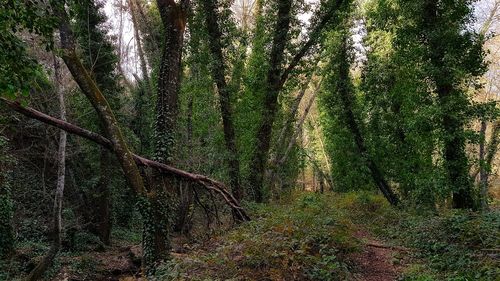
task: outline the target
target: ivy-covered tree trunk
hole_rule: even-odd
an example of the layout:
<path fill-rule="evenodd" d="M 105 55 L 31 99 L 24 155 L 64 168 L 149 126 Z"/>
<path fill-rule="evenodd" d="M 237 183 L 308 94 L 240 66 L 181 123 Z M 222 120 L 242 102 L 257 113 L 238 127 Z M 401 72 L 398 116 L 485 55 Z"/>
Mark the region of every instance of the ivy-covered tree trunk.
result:
<path fill-rule="evenodd" d="M 243 191 L 240 185 L 240 167 L 239 156 L 237 148 L 235 129 L 233 121 L 233 109 L 231 103 L 231 94 L 232 94 L 225 78 L 226 68 L 224 61 L 222 46 L 221 33 L 219 25 L 219 16 L 217 12 L 217 1 L 213 0 L 202 1 L 205 17 L 206 26 L 209 40 L 208 43 L 212 57 L 212 75 L 216 83 L 219 95 L 221 113 L 223 124 L 223 128 L 226 148 L 229 153 L 229 158 L 227 162 L 231 186 L 234 197 L 238 200 L 242 200 Z"/>
<path fill-rule="evenodd" d="M 179 104 L 180 81 L 182 72 L 181 62 L 189 1 L 183 0 L 179 2 L 158 0 L 157 3 L 164 29 L 164 41 L 159 69 L 156 102 L 154 141 L 154 159 L 159 162 L 168 164 L 172 162 L 173 150 L 175 143 L 175 133 Z M 171 245 L 169 234 L 171 214 L 174 209 L 172 197 L 177 193 L 174 182 L 170 179 L 165 177 L 158 170 L 153 170 L 150 187 L 152 196 L 147 208 L 152 211 L 151 225 L 145 226 L 144 242 L 155 246 L 147 250 L 151 251 L 149 260 L 146 256 L 144 260 L 146 264 L 161 260 L 168 259 Z"/>
<path fill-rule="evenodd" d="M 377 164 L 372 158 L 367 148 L 357 120 L 353 110 L 353 103 L 354 97 L 352 91 L 351 79 L 349 73 L 350 71 L 349 44 L 348 34 L 343 34 L 339 46 L 337 62 L 330 62 L 333 73 L 336 73 L 337 81 L 334 82 L 341 106 L 342 106 L 342 114 L 346 124 L 353 137 L 357 149 L 369 170 L 372 178 L 378 188 L 391 205 L 395 205 L 399 204 L 399 200 L 387 182 Z"/>
<path fill-rule="evenodd" d="M 453 93 L 452 85 L 437 85 L 438 96 L 441 107 L 443 111 L 442 124 L 444 131 L 444 154 L 445 166 L 449 179 L 449 183 L 453 191 L 453 207 L 463 209 L 474 208 L 474 201 L 472 187 L 472 182 L 469 176 L 468 160 L 465 149 L 465 140 L 463 120 L 457 114 L 456 109 L 450 101 L 450 97 Z"/>
<path fill-rule="evenodd" d="M 156 114 L 154 140 L 155 160 L 164 163 L 170 163 L 172 156 L 172 150 L 174 146 L 174 140 L 175 128 L 179 105 L 179 97 L 181 73 L 182 73 L 181 64 L 187 13 L 189 2 L 184 0 L 179 3 L 175 3 L 175 1 L 166 1 L 158 0 L 157 3 L 160 13 L 164 29 L 164 41 L 158 77 L 158 86 L 156 106 Z"/>
<path fill-rule="evenodd" d="M 271 141 L 273 126 L 278 108 L 278 97 L 281 90 L 291 74 L 297 66 L 310 51 L 312 47 L 317 45 L 321 40 L 322 35 L 325 28 L 333 19 L 339 16 L 338 10 L 345 6 L 350 5 L 351 1 L 343 0 L 333 0 L 321 2 L 321 6 L 317 15 L 317 20 L 315 24 L 311 29 L 307 37 L 308 38 L 291 58 L 288 65 L 284 68 L 283 66 L 285 55 L 285 51 L 290 38 L 289 34 L 292 17 L 294 16 L 292 12 L 293 1 L 289 0 L 279 0 L 277 3 L 277 20 L 273 32 L 273 39 L 269 57 L 267 77 L 266 79 L 263 106 L 256 136 L 256 146 L 253 152 L 251 163 L 251 170 L 249 178 L 249 183 L 253 186 L 255 199 L 258 203 L 264 201 L 264 175 L 268 158 Z M 259 25 L 259 19 L 256 24 Z M 261 4 L 257 1 L 257 5 Z"/>
<path fill-rule="evenodd" d="M 288 32 L 290 28 L 291 16 L 292 0 L 280 0 L 278 3 L 278 15 L 273 37 L 273 42 L 269 62 L 270 60 L 269 70 L 267 74 L 267 84 L 263 107 L 262 118 L 256 137 L 257 144 L 252 157 L 252 170 L 249 181 L 253 187 L 255 200 L 257 202 L 263 202 L 264 198 L 264 174 L 269 150 L 271 142 L 271 136 L 273 125 L 277 110 L 278 96 L 282 86 L 281 80 L 282 66 L 285 48 L 288 41 Z"/>
<path fill-rule="evenodd" d="M 466 54 L 455 45 L 443 44 L 442 36 L 451 36 L 459 40 L 465 39 L 458 33 L 462 30 L 452 30 L 450 35 L 449 28 L 441 26 L 447 19 L 445 13 L 436 1 L 426 0 L 422 8 L 424 12 L 423 17 L 423 30 L 429 54 L 431 72 L 430 75 L 435 84 L 436 91 L 438 98 L 438 103 L 441 110 L 441 124 L 443 132 L 443 151 L 444 165 L 452 192 L 453 207 L 462 209 L 475 208 L 475 202 L 472 189 L 473 185 L 469 173 L 468 159 L 465 148 L 466 142 L 464 127 L 465 123 L 464 112 L 468 106 L 468 101 L 463 89 L 456 85 L 458 79 L 457 74 L 452 72 L 451 66 L 444 61 L 445 56 L 458 56 L 475 58 L 476 54 Z M 452 6 L 447 8 L 456 10 L 466 8 L 468 4 L 456 2 L 457 7 Z M 467 61 L 469 65 L 475 61 Z M 461 21 L 453 18 L 452 21 Z M 478 67 L 471 65 L 466 67 Z"/>

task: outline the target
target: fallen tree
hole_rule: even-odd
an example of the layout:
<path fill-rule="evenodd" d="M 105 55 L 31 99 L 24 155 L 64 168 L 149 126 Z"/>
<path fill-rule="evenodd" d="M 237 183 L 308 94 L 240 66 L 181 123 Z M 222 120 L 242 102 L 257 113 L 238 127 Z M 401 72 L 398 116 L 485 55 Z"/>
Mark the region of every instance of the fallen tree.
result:
<path fill-rule="evenodd" d="M 240 221 L 250 221 L 250 217 L 240 205 L 239 201 L 231 194 L 223 183 L 203 175 L 192 173 L 164 164 L 146 158 L 139 155 L 133 154 L 132 156 L 137 165 L 153 168 L 165 174 L 180 178 L 197 184 L 192 187 L 198 186 L 219 194 Z M 43 113 L 32 108 L 23 106 L 18 102 L 9 100 L 4 98 L 0 98 L 1 101 L 13 110 L 27 117 L 37 120 L 41 122 L 58 128 L 67 132 L 84 138 L 111 150 L 113 149 L 111 141 L 103 136 L 70 123 Z"/>

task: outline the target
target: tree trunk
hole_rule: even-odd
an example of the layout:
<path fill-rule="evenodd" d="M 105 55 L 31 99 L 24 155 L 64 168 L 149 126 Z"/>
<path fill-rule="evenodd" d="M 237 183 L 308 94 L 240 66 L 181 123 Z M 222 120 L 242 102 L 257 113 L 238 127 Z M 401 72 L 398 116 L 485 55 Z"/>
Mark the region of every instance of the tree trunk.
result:
<path fill-rule="evenodd" d="M 337 11 L 342 5 L 349 4 L 350 1 L 339 0 L 325 1 L 324 4 L 323 14 L 318 15 L 320 19 L 317 24 L 310 32 L 308 39 L 292 58 L 288 66 L 284 70 L 282 65 L 284 58 L 284 53 L 288 40 L 288 34 L 290 29 L 292 0 L 280 0 L 278 3 L 278 15 L 273 37 L 273 42 L 269 59 L 269 69 L 266 82 L 266 96 L 265 94 L 262 116 L 256 138 L 257 143 L 252 158 L 252 172 L 248 180 L 253 185 L 255 201 L 260 202 L 264 200 L 263 195 L 264 185 L 264 175 L 272 134 L 272 129 L 277 110 L 278 95 L 289 76 L 304 57 L 318 41 L 319 38 L 325 27 L 334 17 L 338 15 Z"/>
<path fill-rule="evenodd" d="M 155 160 L 168 164 L 172 161 L 172 149 L 174 145 L 174 138 L 176 121 L 178 113 L 178 99 L 182 69 L 181 64 L 187 8 L 183 6 L 183 1 L 178 4 L 173 1 L 158 0 L 157 3 L 164 29 L 164 41 L 158 77 L 158 85 L 154 139 Z"/>
<path fill-rule="evenodd" d="M 491 172 L 493 159 L 494 159 L 497 151 L 499 142 L 498 137 L 500 129 L 500 122 L 496 121 L 493 125 L 490 141 L 486 153 L 484 145 L 485 141 L 483 139 L 482 146 L 480 149 L 480 157 L 480 184 L 481 198 L 482 210 L 488 210 L 488 200 L 489 180 L 489 176 Z M 481 130 L 483 132 L 483 123 Z M 484 128 L 484 132 L 487 130 Z"/>
<path fill-rule="evenodd" d="M 30 281 L 40 279 L 49 266 L 51 265 L 61 246 L 62 218 L 62 207 L 65 182 L 65 174 L 66 166 L 65 162 L 66 154 L 67 132 L 60 129 L 58 155 L 57 154 L 58 161 L 57 184 L 55 195 L 52 215 L 51 246 L 47 254 L 42 259 L 38 265 L 32 270 L 27 278 Z M 64 91 L 62 87 L 61 80 L 59 63 L 54 55 L 54 64 L 55 84 L 54 82 L 58 97 L 60 109 L 60 119 L 65 122 L 66 119 L 66 110 L 64 98 Z"/>
<path fill-rule="evenodd" d="M 293 134 L 289 141 L 283 154 L 281 158 L 279 158 L 275 159 L 275 161 L 274 165 L 277 166 L 283 165 L 286 161 L 291 150 L 296 142 L 296 140 L 306 119 L 319 91 L 319 89 L 321 85 L 321 81 L 320 81 L 317 86 L 304 110 L 304 112 L 298 123 L 296 125 L 293 131 Z"/>
<path fill-rule="evenodd" d="M 217 12 L 217 0 L 202 1 L 205 14 L 206 25 L 209 37 L 209 46 L 212 57 L 212 75 L 216 83 L 219 95 L 220 103 L 220 107 L 223 124 L 224 135 L 226 148 L 229 153 L 229 158 L 227 162 L 231 186 L 233 194 L 237 200 L 241 200 L 243 193 L 240 183 L 240 170 L 239 155 L 237 149 L 235 130 L 233 122 L 233 112 L 231 104 L 231 94 L 225 78 L 226 67 L 224 63 L 224 59 L 222 51 L 221 33 L 218 20 L 219 16 Z"/>
<path fill-rule="evenodd" d="M 464 121 L 462 120 L 461 113 L 462 109 L 461 104 L 465 98 L 460 91 L 454 88 L 453 74 L 445 67 L 443 67 L 443 60 L 446 50 L 441 46 L 442 42 L 433 35 L 427 35 L 426 41 L 431 51 L 429 58 L 431 65 L 436 69 L 431 77 L 435 84 L 439 104 L 441 111 L 441 125 L 444 132 L 443 141 L 444 145 L 443 149 L 444 167 L 447 173 L 448 183 L 452 191 L 453 208 L 466 209 L 475 207 L 472 188 L 473 186 L 469 174 L 468 160 L 465 149 Z M 428 33 L 434 32 L 436 28 L 438 11 L 438 3 L 434 1 L 426 1 L 425 4 L 423 18 L 427 24 Z"/>
<path fill-rule="evenodd" d="M 157 193 L 148 194 L 145 188 L 143 180 L 133 154 L 124 138 L 120 128 L 112 110 L 109 104 L 104 96 L 93 80 L 77 55 L 74 36 L 71 30 L 68 17 L 64 8 L 64 1 L 53 6 L 55 14 L 60 21 L 59 24 L 62 52 L 62 57 L 70 72 L 82 91 L 91 103 L 98 115 L 105 133 L 109 139 L 109 143 L 111 148 L 118 160 L 129 185 L 133 188 L 138 195 L 139 210 L 144 221 L 145 232 L 143 236 L 143 247 L 145 266 L 146 270 L 153 269 L 156 263 L 169 255 L 168 248 L 169 250 L 168 236 L 164 237 L 163 241 L 152 240 L 151 237 L 156 235 L 158 228 L 164 227 L 162 218 L 155 222 L 159 215 L 164 213 L 155 208 L 162 205 L 158 203 L 158 197 Z"/>
<path fill-rule="evenodd" d="M 399 200 L 385 179 L 377 164 L 375 162 L 371 157 L 367 149 L 357 121 L 353 111 L 353 100 L 354 98 L 350 88 L 350 67 L 348 53 L 348 38 L 345 34 L 339 52 L 339 67 L 333 71 L 338 71 L 339 80 L 338 82 L 338 93 L 343 110 L 343 117 L 354 139 L 355 144 L 359 153 L 365 161 L 374 182 L 378 188 L 391 205 L 398 205 Z"/>
<path fill-rule="evenodd" d="M 311 98 L 305 108 L 302 116 L 294 127 L 291 137 L 282 155 L 278 155 L 278 149 L 277 147 L 276 152 L 270 161 L 270 169 L 269 184 L 271 187 L 275 187 L 277 176 L 278 168 L 285 164 L 288 158 L 289 154 L 296 143 L 298 135 L 302 131 L 303 125 L 306 119 L 313 104 L 317 94 L 321 85 L 321 80 L 316 87 Z M 273 194 L 279 192 L 281 188 L 274 188 Z M 296 104 L 298 110 L 299 104 Z M 277 144 L 281 146 L 279 141 Z M 284 136 L 282 141 L 284 143 Z"/>
<path fill-rule="evenodd" d="M 158 77 L 158 87 L 156 105 L 156 115 L 154 137 L 154 159 L 159 162 L 167 164 L 172 163 L 173 153 L 175 142 L 175 131 L 179 105 L 178 97 L 180 89 L 180 82 L 182 70 L 181 63 L 184 39 L 184 35 L 189 1 L 182 1 L 178 3 L 172 0 L 156 0 L 164 30 L 164 41 Z M 175 195 L 179 196 L 175 182 L 164 176 L 159 170 L 153 170 L 151 182 L 151 191 L 156 197 L 151 206 L 155 220 L 151 223 L 155 223 L 153 236 L 148 237 L 155 246 L 152 250 L 154 251 L 151 262 L 168 258 L 171 247 L 169 233 L 170 228 L 169 217 L 174 210 L 172 197 Z M 176 218 L 183 213 L 182 208 L 176 208 Z"/>
<path fill-rule="evenodd" d="M 288 33 L 290 28 L 292 0 L 280 0 L 278 3 L 278 15 L 273 37 L 273 42 L 269 61 L 270 65 L 266 81 L 267 85 L 266 94 L 264 98 L 264 106 L 262 114 L 262 119 L 256 136 L 257 144 L 252 159 L 252 171 L 250 175 L 250 181 L 254 190 L 254 198 L 256 202 L 263 202 L 264 198 L 264 193 L 263 180 L 267 158 L 270 146 L 272 129 L 277 109 L 278 95 L 282 87 L 281 80 L 282 65 L 284 57 L 284 52 L 288 38 Z"/>
<path fill-rule="evenodd" d="M 298 94 L 295 98 L 293 103 L 292 105 L 292 109 L 289 116 L 280 132 L 279 136 L 276 142 L 276 152 L 278 152 L 280 148 L 284 145 L 285 139 L 289 130 L 289 126 L 291 126 L 295 120 L 298 111 L 302 100 L 309 86 L 312 77 L 312 73 L 311 76 L 305 81 L 307 82 L 303 84 L 302 88 Z"/>

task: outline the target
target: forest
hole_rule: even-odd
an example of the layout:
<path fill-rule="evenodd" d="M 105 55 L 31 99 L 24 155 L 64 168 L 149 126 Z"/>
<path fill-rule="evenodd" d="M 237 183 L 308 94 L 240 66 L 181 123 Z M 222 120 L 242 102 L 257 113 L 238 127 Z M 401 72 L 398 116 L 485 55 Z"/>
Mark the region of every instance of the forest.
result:
<path fill-rule="evenodd" d="M 500 0 L 8 0 L 0 0 L 0 280 L 45 280 L 64 281 L 105 280 L 125 281 L 224 280 L 287 280 L 443 281 L 500 280 L 500 103 Z"/>

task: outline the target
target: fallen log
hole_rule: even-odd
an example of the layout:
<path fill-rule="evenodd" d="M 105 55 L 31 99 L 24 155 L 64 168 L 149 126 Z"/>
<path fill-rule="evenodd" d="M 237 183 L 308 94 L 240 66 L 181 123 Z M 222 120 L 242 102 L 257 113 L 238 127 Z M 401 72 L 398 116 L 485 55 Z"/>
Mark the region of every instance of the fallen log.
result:
<path fill-rule="evenodd" d="M 213 191 L 220 195 L 225 202 L 232 210 L 238 221 L 250 221 L 250 217 L 242 207 L 237 199 L 231 194 L 223 183 L 203 175 L 192 173 L 134 154 L 133 157 L 137 165 L 150 167 L 157 169 L 165 174 L 174 176 L 196 183 L 200 186 L 210 191 Z M 22 106 L 19 102 L 9 100 L 4 98 L 0 98 L 1 101 L 13 110 L 27 117 L 37 120 L 41 122 L 61 129 L 69 133 L 74 134 L 98 144 L 108 149 L 112 150 L 113 146 L 110 140 L 101 135 L 77 126 L 68 122 L 59 119 L 46 114 L 29 107 Z"/>

